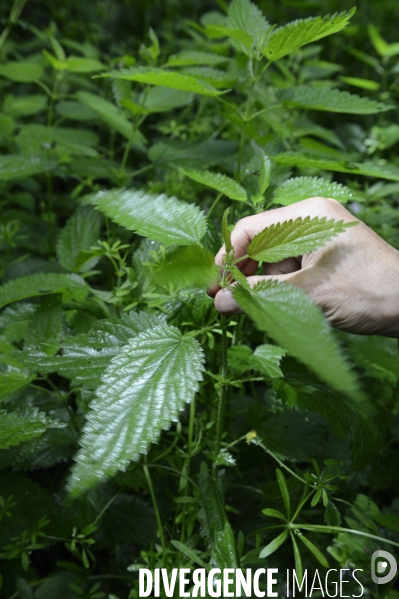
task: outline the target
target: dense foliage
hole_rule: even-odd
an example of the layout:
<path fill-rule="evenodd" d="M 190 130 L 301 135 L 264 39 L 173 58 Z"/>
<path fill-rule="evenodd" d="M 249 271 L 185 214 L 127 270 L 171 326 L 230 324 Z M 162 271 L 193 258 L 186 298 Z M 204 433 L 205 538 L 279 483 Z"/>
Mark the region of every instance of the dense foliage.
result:
<path fill-rule="evenodd" d="M 17 0 L 1 4 L 0 67 L 1 106 L 0 121 L 0 402 L 0 521 L 1 597 L 29 599 L 137 598 L 139 567 L 295 568 L 300 580 L 303 569 L 362 568 L 365 597 L 399 598 L 393 582 L 378 588 L 370 579 L 370 554 L 380 546 L 394 554 L 399 546 L 399 397 L 397 341 L 389 338 L 356 336 L 332 331 L 317 307 L 301 291 L 283 284 L 265 282 L 252 291 L 237 267 L 230 240 L 231 227 L 240 218 L 317 195 L 336 198 L 392 245 L 399 247 L 398 68 L 399 45 L 395 40 L 396 2 L 361 3 L 357 12 L 343 2 L 185 2 L 54 2 Z M 264 230 L 249 244 L 248 255 L 256 260 L 272 262 L 311 251 L 346 230 L 344 223 L 310 218 L 284 222 Z M 234 295 L 246 314 L 221 318 L 204 289 L 218 276 L 223 287 L 239 281 Z M 224 241 L 228 256 L 221 274 L 214 264 L 214 255 Z M 287 596 L 283 583 L 278 596 Z"/>

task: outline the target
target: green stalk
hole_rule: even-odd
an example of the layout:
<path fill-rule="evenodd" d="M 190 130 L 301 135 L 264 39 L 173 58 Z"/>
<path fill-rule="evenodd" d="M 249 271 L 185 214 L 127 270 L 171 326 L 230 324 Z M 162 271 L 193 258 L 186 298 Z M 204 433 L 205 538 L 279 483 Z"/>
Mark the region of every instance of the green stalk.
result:
<path fill-rule="evenodd" d="M 222 382 L 220 385 L 217 419 L 216 446 L 215 452 L 216 456 L 220 453 L 223 430 L 224 412 L 224 406 L 227 394 L 227 385 Z M 222 357 L 221 376 L 224 381 L 227 377 L 227 317 L 222 314 L 220 322 L 222 331 Z"/>
<path fill-rule="evenodd" d="M 365 537 L 395 546 L 395 547 L 399 547 L 399 543 L 374 535 L 353 529 L 336 526 L 313 525 L 297 524 L 296 523 L 291 526 L 294 528 L 306 530 L 314 532 L 327 533 L 338 533 L 342 532 L 356 535 Z"/>
<path fill-rule="evenodd" d="M 151 477 L 148 468 L 146 464 L 142 466 L 143 468 L 145 476 L 149 489 L 156 518 L 158 530 L 159 537 L 161 542 L 163 554 L 165 557 L 166 553 L 166 545 L 164 536 L 162 523 L 158 507 L 157 501 L 155 495 Z"/>

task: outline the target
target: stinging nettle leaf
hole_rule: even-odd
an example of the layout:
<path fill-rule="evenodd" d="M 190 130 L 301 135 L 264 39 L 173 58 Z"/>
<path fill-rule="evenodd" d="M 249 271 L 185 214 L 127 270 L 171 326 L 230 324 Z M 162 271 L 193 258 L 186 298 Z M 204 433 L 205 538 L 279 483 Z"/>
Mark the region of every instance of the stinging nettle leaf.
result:
<path fill-rule="evenodd" d="M 156 272 L 156 279 L 157 283 L 167 286 L 171 284 L 179 288 L 205 288 L 218 277 L 218 269 L 215 264 L 214 259 L 214 255 L 203 247 L 193 245 L 180 248 L 171 253 L 166 255 L 165 261 L 161 268 Z"/>
<path fill-rule="evenodd" d="M 162 195 L 149 194 L 142 190 L 115 189 L 107 191 L 102 191 L 90 197 L 90 201 L 107 216 L 120 225 L 141 235 L 169 246 L 176 244 L 181 245 L 190 245 L 198 243 L 206 233 L 207 227 L 206 218 L 197 206 L 181 202 L 175 198 Z"/>
<path fill-rule="evenodd" d="M 118 132 L 129 140 L 132 135 L 132 125 L 123 115 L 122 111 L 112 103 L 97 95 L 88 92 L 80 91 L 76 93 L 76 98 L 83 104 L 91 109 L 100 116 L 107 125 Z"/>
<path fill-rule="evenodd" d="M 264 45 L 268 36 L 271 32 L 271 27 L 261 10 L 253 3 L 248 0 L 232 0 L 229 6 L 228 11 L 227 26 L 234 31 L 241 31 L 246 33 L 250 40 L 249 44 L 245 40 L 241 41 L 236 35 L 236 39 L 239 43 L 238 48 L 248 54 L 252 54 L 251 46 L 255 46 L 258 49 Z"/>
<path fill-rule="evenodd" d="M 41 273 L 11 280 L 0 287 L 0 308 L 12 302 L 31 297 L 46 295 L 53 293 L 62 293 L 64 301 L 76 300 L 78 302 L 84 301 L 90 289 L 86 282 L 77 274 Z"/>
<path fill-rule="evenodd" d="M 192 66 L 201 65 L 216 66 L 227 62 L 230 60 L 228 57 L 210 52 L 196 51 L 191 51 L 183 51 L 177 54 L 170 56 L 168 60 L 168 66 Z"/>
<path fill-rule="evenodd" d="M 96 392 L 97 397 L 92 403 L 81 441 L 82 449 L 78 452 L 70 483 L 70 491 L 76 495 L 93 487 L 100 481 L 124 469 L 131 460 L 137 460 L 142 453 L 146 453 L 149 444 L 157 441 L 161 430 L 169 427 L 172 421 L 176 421 L 185 404 L 191 401 L 202 379 L 203 361 L 203 352 L 197 340 L 183 336 L 178 329 L 165 324 L 142 333 L 128 343 L 112 361 L 102 377 L 102 384 Z"/>
<path fill-rule="evenodd" d="M 79 207 L 64 227 L 59 236 L 56 249 L 59 262 L 67 271 L 74 271 L 76 266 L 78 257 L 80 252 L 87 250 L 96 242 L 100 234 L 101 216 L 98 212 L 94 211 L 92 207 L 83 205 Z M 82 272 L 88 270 L 95 264 L 96 258 L 93 265 L 93 260 L 91 260 L 78 269 Z"/>
<path fill-rule="evenodd" d="M 395 106 L 382 103 L 341 90 L 322 87 L 316 87 L 309 85 L 301 85 L 296 87 L 287 89 L 279 90 L 276 94 L 283 106 L 295 107 L 323 111 L 352 114 L 371 114 L 383 112 L 393 109 Z"/>
<path fill-rule="evenodd" d="M 320 378 L 325 381 L 333 388 L 343 392 L 355 398 L 363 397 L 359 391 L 356 377 L 343 357 L 341 351 L 328 323 L 323 316 L 321 311 L 302 290 L 291 285 L 272 281 L 264 281 L 251 290 L 238 286 L 233 289 L 233 294 L 239 305 L 250 317 L 260 329 L 266 332 L 294 357 L 304 364 Z"/>
<path fill-rule="evenodd" d="M 346 27 L 350 19 L 354 14 L 357 9 L 353 8 L 349 11 L 323 17 L 319 16 L 314 18 L 302 19 L 297 20 L 275 29 L 267 44 L 262 49 L 262 53 L 272 62 L 277 60 L 306 44 L 311 43 L 329 35 L 339 32 Z"/>
<path fill-rule="evenodd" d="M 198 170 L 182 169 L 182 172 L 191 179 L 197 182 L 210 187 L 225 195 L 230 199 L 240 201 L 247 201 L 247 195 L 245 189 L 238 183 L 229 177 L 220 173 L 216 173 L 206 170 L 202 171 Z"/>
<path fill-rule="evenodd" d="M 348 188 L 340 183 L 330 182 L 325 179 L 317 177 L 297 177 L 288 180 L 275 190 L 274 194 L 273 203 L 286 206 L 311 197 L 321 197 L 332 198 L 342 203 L 345 203 L 354 198 L 355 194 Z"/>
<path fill-rule="evenodd" d="M 0 413 L 0 449 L 6 449 L 11 446 L 18 445 L 23 442 L 28 441 L 43 434 L 48 428 L 59 427 L 58 423 L 46 417 L 46 414 L 35 411 L 30 414 L 6 413 Z M 63 423 L 61 426 L 65 426 Z"/>
<path fill-rule="evenodd" d="M 299 256 L 315 250 L 324 245 L 334 237 L 348 228 L 357 224 L 356 222 L 344 223 L 340 221 L 329 220 L 325 217 L 321 218 L 315 217 L 312 220 L 309 216 L 302 219 L 301 217 L 281 223 L 274 224 L 266 228 L 254 237 L 248 247 L 248 255 L 255 260 L 272 263 L 281 261 L 286 258 Z"/>
<path fill-rule="evenodd" d="M 108 72 L 98 76 L 101 77 L 123 79 L 140 82 L 146 84 L 161 86 L 212 97 L 219 95 L 221 93 L 211 85 L 200 79 L 174 71 L 170 71 L 166 69 L 151 67 L 131 67 L 131 68 Z"/>

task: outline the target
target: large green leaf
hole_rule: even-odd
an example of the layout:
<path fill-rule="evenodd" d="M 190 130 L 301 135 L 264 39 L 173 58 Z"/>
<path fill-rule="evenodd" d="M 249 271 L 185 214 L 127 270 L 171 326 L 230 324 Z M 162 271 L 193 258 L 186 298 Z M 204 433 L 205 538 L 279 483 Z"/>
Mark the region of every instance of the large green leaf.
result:
<path fill-rule="evenodd" d="M 332 198 L 343 203 L 345 203 L 354 198 L 355 194 L 350 189 L 339 183 L 331 182 L 319 177 L 297 177 L 288 180 L 275 190 L 274 194 L 273 203 L 287 206 L 302 200 L 312 197 L 321 197 Z"/>
<path fill-rule="evenodd" d="M 284 377 L 280 367 L 280 363 L 282 358 L 287 352 L 283 349 L 277 346 L 269 344 L 264 344 L 257 347 L 254 354 L 248 346 L 244 345 L 234 345 L 228 349 L 229 367 L 240 374 L 253 369 L 261 372 L 267 376 L 275 378 Z"/>
<path fill-rule="evenodd" d="M 102 377 L 102 386 L 96 391 L 97 398 L 93 401 L 81 442 L 82 447 L 78 454 L 70 483 L 70 489 L 74 494 L 78 494 L 120 470 L 124 470 L 129 461 L 138 459 L 141 454 L 146 452 L 149 444 L 157 441 L 161 430 L 169 427 L 172 421 L 176 421 L 185 403 L 192 400 L 202 378 L 203 360 L 202 350 L 195 339 L 184 337 L 177 328 L 166 325 L 161 325 L 139 335 L 128 343 L 112 361 Z"/>
<path fill-rule="evenodd" d="M 59 339 L 63 332 L 63 312 L 61 306 L 61 300 L 56 296 L 49 296 L 43 300 L 36 310 L 29 324 L 25 334 L 25 342 L 27 345 L 39 348 L 48 355 L 55 354 L 58 349 Z"/>
<path fill-rule="evenodd" d="M 211 555 L 211 565 L 221 569 L 226 568 L 231 568 L 235 569 L 239 567 L 239 563 L 234 535 L 227 517 L 224 507 L 224 503 L 220 480 L 215 480 L 202 466 L 199 478 L 199 485 L 203 507 L 198 516 L 201 522 L 201 534 L 207 538 Z"/>
<path fill-rule="evenodd" d="M 323 87 L 316 87 L 309 85 L 302 85 L 291 88 L 280 90 L 276 94 L 283 106 L 295 107 L 323 111 L 356 114 L 372 114 L 382 112 L 393 109 L 394 106 L 379 102 L 344 91 Z"/>
<path fill-rule="evenodd" d="M 283 57 L 298 48 L 306 44 L 311 43 L 329 35 L 336 33 L 345 28 L 356 9 L 354 8 L 349 11 L 337 14 L 297 20 L 275 29 L 271 37 L 267 43 L 262 49 L 262 53 L 271 61 L 275 61 Z"/>
<path fill-rule="evenodd" d="M 214 87 L 200 79 L 174 71 L 170 71 L 166 69 L 151 67 L 131 67 L 131 68 L 114 71 L 100 75 L 100 77 L 104 77 L 129 80 L 157 86 L 166 87 L 207 96 L 216 96 L 220 94 Z"/>
<path fill-rule="evenodd" d="M 328 170 L 366 176 L 377 177 L 395 181 L 399 181 L 399 169 L 396 165 L 388 163 L 384 160 L 374 161 L 364 161 L 359 163 L 346 160 L 328 159 L 302 153 L 286 152 L 273 157 L 273 160 L 277 163 L 285 166 L 296 167 L 306 169 Z"/>
<path fill-rule="evenodd" d="M 45 160 L 38 156 L 14 155 L 8 155 L 6 156 L 0 156 L 0 180 L 12 180 L 21 179 L 51 170 L 55 167 L 55 163 Z"/>
<path fill-rule="evenodd" d="M 11 61 L 0 65 L 0 77 L 4 77 L 16 82 L 20 82 L 24 83 L 33 82 L 41 78 L 43 71 L 42 66 L 36 63 L 30 62 L 23 62 Z"/>
<path fill-rule="evenodd" d="M 194 205 L 181 202 L 174 197 L 170 198 L 164 195 L 152 195 L 141 190 L 115 189 L 108 191 L 101 191 L 91 197 L 91 201 L 107 216 L 117 223 L 144 236 L 168 246 L 175 244 L 182 245 L 189 245 L 198 243 L 205 234 L 207 227 L 206 220 L 202 212 Z"/>
<path fill-rule="evenodd" d="M 198 65 L 217 66 L 229 61 L 228 57 L 218 54 L 210 52 L 186 50 L 174 55 L 170 56 L 167 63 L 169 67 L 182 66 L 194 66 Z"/>
<path fill-rule="evenodd" d="M 106 124 L 113 129 L 118 132 L 126 138 L 131 140 L 132 132 L 132 125 L 123 115 L 122 111 L 112 103 L 97 95 L 88 92 L 80 91 L 75 95 L 79 101 L 90 108 L 99 115 Z"/>
<path fill-rule="evenodd" d="M 217 279 L 219 271 L 215 264 L 213 254 L 201 246 L 188 246 L 178 249 L 166 256 L 165 261 L 161 268 L 156 273 L 156 279 L 157 283 L 167 286 L 171 284 L 179 288 L 191 288 L 196 287 L 205 288 L 212 282 Z"/>
<path fill-rule="evenodd" d="M 248 255 L 255 260 L 272 263 L 281 261 L 286 258 L 299 256 L 310 252 L 324 245 L 334 237 L 356 223 L 344 223 L 340 221 L 329 220 L 325 217 L 321 219 L 317 217 L 311 219 L 309 215 L 303 219 L 301 217 L 281 223 L 274 224 L 266 228 L 254 237 L 248 247 Z"/>
<path fill-rule="evenodd" d="M 234 287 L 233 294 L 240 306 L 254 321 L 258 328 L 266 332 L 293 356 L 303 363 L 319 377 L 334 388 L 357 398 L 360 394 L 356 378 L 342 355 L 338 344 L 320 310 L 302 290 L 293 286 L 273 281 L 263 281 L 252 290 L 240 286 Z"/>
<path fill-rule="evenodd" d="M 57 243 L 57 256 L 62 267 L 69 271 L 74 271 L 76 266 L 78 257 L 80 252 L 89 249 L 97 240 L 100 234 L 101 216 L 98 212 L 94 211 L 92 207 L 83 205 L 79 207 L 64 227 L 59 236 Z M 91 260 L 90 262 L 77 269 L 82 272 L 91 268 L 93 264 Z"/>
<path fill-rule="evenodd" d="M 182 169 L 184 174 L 193 180 L 197 182 L 210 187 L 225 195 L 230 199 L 234 200 L 243 201 L 247 201 L 247 195 L 245 189 L 238 183 L 226 175 L 205 170 L 203 171 L 186 169 Z"/>
<path fill-rule="evenodd" d="M 9 372 L 0 372 L 0 399 L 7 398 L 29 384 L 35 377 L 34 376 L 28 377 L 26 373 L 22 371 L 18 370 L 10 370 Z"/>
<path fill-rule="evenodd" d="M 36 411 L 30 414 L 4 413 L 0 413 L 0 449 L 5 449 L 13 445 L 18 445 L 35 437 L 42 435 L 48 428 L 59 427 L 59 423 L 53 421 L 44 414 Z"/>
<path fill-rule="evenodd" d="M 236 36 L 236 41 L 239 42 L 238 48 L 247 54 L 251 54 L 252 45 L 259 49 L 264 46 L 267 38 L 271 31 L 271 27 L 261 10 L 253 3 L 248 0 L 232 0 L 229 6 L 228 11 L 227 25 L 229 29 L 245 32 L 249 38 L 250 42 L 249 45 L 244 38 L 241 42 Z"/>
<path fill-rule="evenodd" d="M 75 274 L 41 273 L 11 280 L 0 287 L 0 308 L 12 302 L 31 297 L 51 294 L 52 293 L 62 293 L 63 297 L 65 301 L 75 300 L 83 303 L 89 291 L 89 287 L 81 277 Z"/>

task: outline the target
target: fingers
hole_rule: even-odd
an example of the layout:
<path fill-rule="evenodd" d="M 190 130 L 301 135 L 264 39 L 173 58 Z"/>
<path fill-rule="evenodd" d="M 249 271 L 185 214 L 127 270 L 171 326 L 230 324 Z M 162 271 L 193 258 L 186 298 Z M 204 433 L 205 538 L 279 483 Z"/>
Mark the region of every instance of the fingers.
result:
<path fill-rule="evenodd" d="M 265 275 L 276 275 L 287 274 L 295 272 L 301 269 L 301 258 L 288 258 L 281 261 L 274 263 L 263 263 L 263 270 Z"/>

